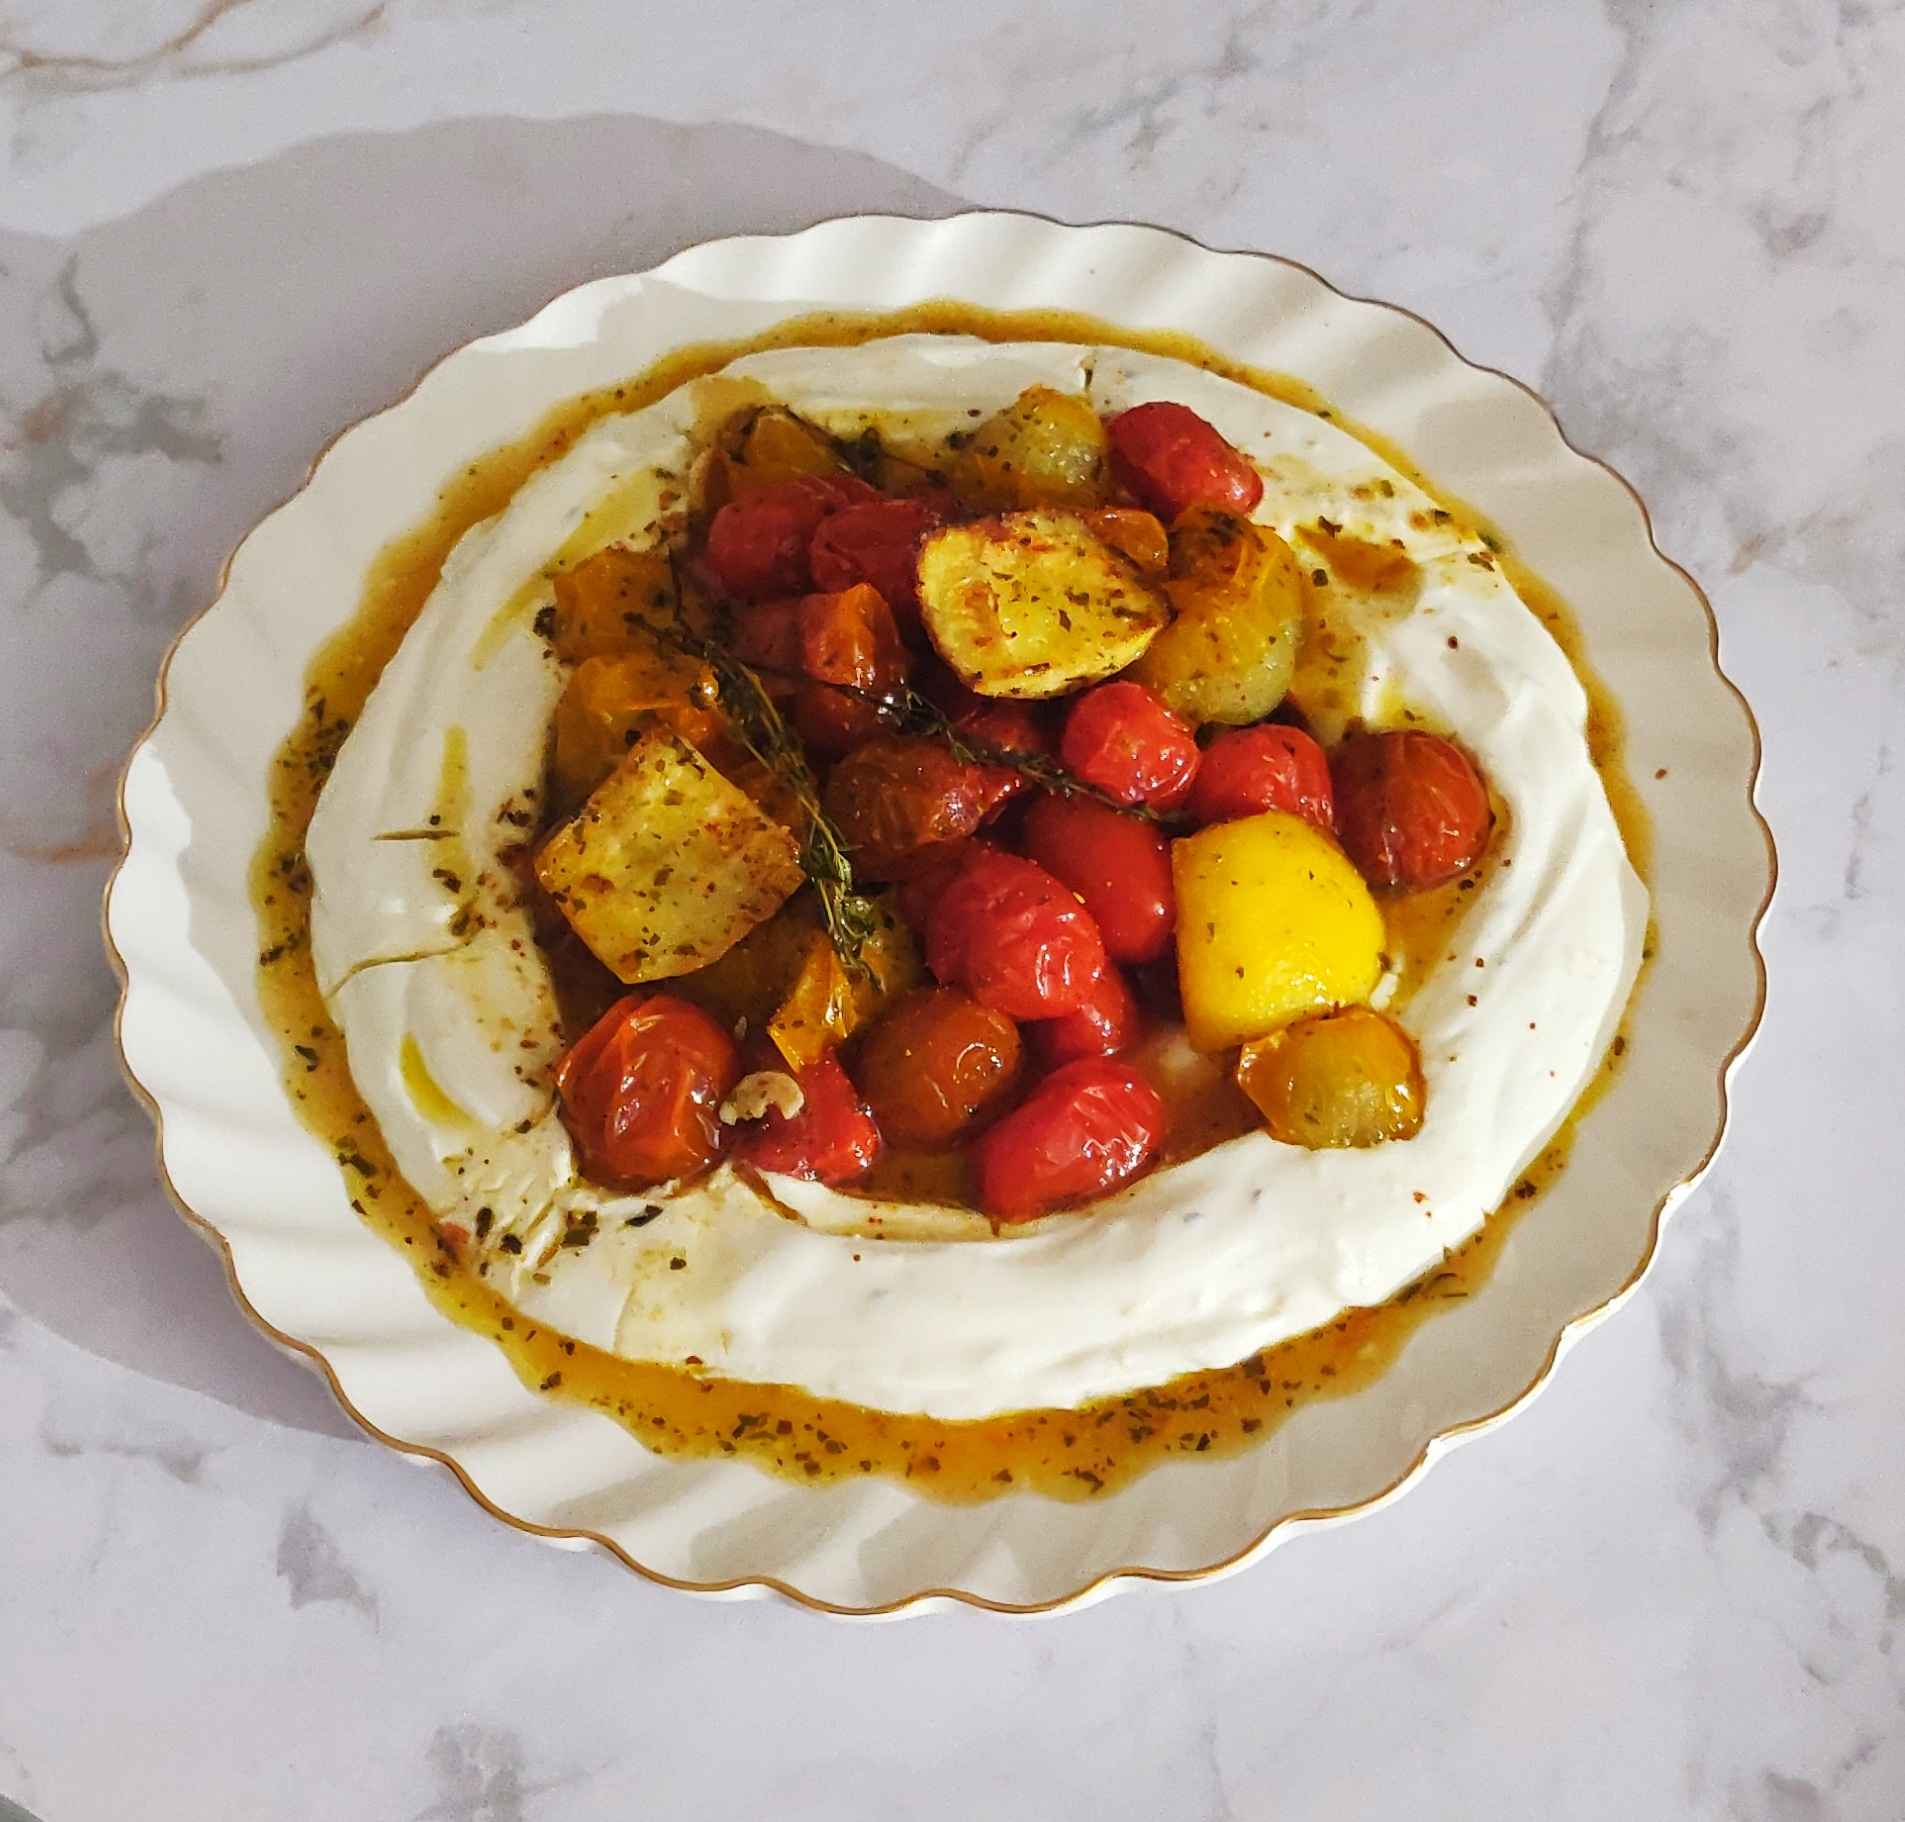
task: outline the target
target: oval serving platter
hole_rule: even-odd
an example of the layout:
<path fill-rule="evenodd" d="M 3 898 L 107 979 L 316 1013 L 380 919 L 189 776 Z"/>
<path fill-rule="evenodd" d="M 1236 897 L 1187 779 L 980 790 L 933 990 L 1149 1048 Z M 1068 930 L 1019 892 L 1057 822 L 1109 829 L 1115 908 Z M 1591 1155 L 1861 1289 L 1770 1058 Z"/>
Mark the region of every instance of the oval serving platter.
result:
<path fill-rule="evenodd" d="M 160 1172 L 185 1217 L 223 1252 L 237 1301 L 268 1336 L 322 1373 L 348 1412 L 379 1440 L 445 1469 L 505 1523 L 562 1544 L 601 1547 L 649 1579 L 708 1596 L 780 1595 L 832 1614 L 891 1615 L 956 1602 L 1009 1613 L 1052 1613 L 1136 1584 L 1196 1581 L 1238 1569 L 1297 1532 L 1374 1510 L 1442 1453 L 1524 1406 L 1568 1347 L 1639 1285 L 1668 1216 L 1715 1156 L 1725 1124 L 1728 1078 L 1759 1022 L 1765 979 L 1755 937 L 1775 876 L 1770 836 L 1752 801 L 1760 746 L 1750 711 L 1718 666 L 1717 627 L 1705 597 L 1655 546 L 1645 509 L 1626 481 L 1569 446 L 1548 406 L 1516 381 L 1465 362 L 1433 327 L 1402 309 L 1345 297 L 1308 269 L 1270 256 L 1212 251 L 1161 229 L 981 213 L 934 221 L 847 217 L 783 238 L 737 238 L 694 247 L 647 273 L 600 279 L 563 294 L 525 324 L 454 351 L 397 404 L 347 431 L 230 559 L 217 600 L 181 634 L 160 674 L 157 717 L 128 760 L 121 799 L 127 851 L 106 897 L 107 944 L 124 983 L 118 1026 L 126 1071 L 158 1124 Z M 1418 1327 L 1390 1369 L 1348 1395 L 1302 1404 L 1263 1446 L 1227 1458 L 1169 1462 L 1099 1500 L 1063 1503 L 1027 1493 L 972 1506 L 934 1502 L 884 1478 L 799 1488 L 744 1463 L 652 1455 L 609 1418 L 536 1395 L 489 1342 L 438 1315 L 404 1257 L 355 1215 L 331 1153 L 295 1117 L 258 991 L 250 863 L 268 824 L 267 767 L 302 710 L 305 673 L 317 648 L 354 615 L 369 566 L 389 540 L 429 516 L 444 478 L 535 425 L 558 401 L 623 380 L 685 344 L 743 339 L 812 311 L 884 312 L 943 297 L 1001 311 L 1062 307 L 1138 331 L 1182 331 L 1241 363 L 1295 377 L 1481 514 L 1573 609 L 1591 666 L 1623 712 L 1632 774 L 1650 826 L 1655 952 L 1630 1015 L 1626 1055 L 1577 1127 L 1572 1161 L 1470 1296 Z"/>

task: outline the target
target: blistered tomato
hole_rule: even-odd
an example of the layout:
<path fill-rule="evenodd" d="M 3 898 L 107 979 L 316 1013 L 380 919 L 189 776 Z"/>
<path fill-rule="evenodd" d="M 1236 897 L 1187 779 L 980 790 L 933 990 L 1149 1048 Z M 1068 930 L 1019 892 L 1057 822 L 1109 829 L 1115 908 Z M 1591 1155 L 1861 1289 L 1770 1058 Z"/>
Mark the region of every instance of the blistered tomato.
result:
<path fill-rule="evenodd" d="M 862 1177 L 879 1157 L 882 1136 L 873 1115 L 836 1057 L 830 1051 L 797 1073 L 795 1079 L 804 1097 L 801 1110 L 789 1118 L 772 1108 L 760 1122 L 740 1132 L 735 1155 L 755 1168 L 837 1186 Z"/>
<path fill-rule="evenodd" d="M 973 1145 L 973 1160 L 980 1204 L 987 1213 L 1007 1221 L 1031 1219 L 1053 1209 L 1104 1194 L 1138 1173 L 1154 1156 L 1164 1136 L 1167 1118 L 1161 1097 L 1135 1070 L 1109 1059 L 1084 1059 L 1067 1064 L 1048 1077 L 1021 1106 L 1003 1118 Z"/>
<path fill-rule="evenodd" d="M 798 475 L 722 505 L 709 524 L 705 557 L 713 579 L 723 591 L 745 601 L 800 594 L 812 586 L 808 552 L 815 532 L 826 518 L 850 504 L 872 496 L 864 484 L 846 477 Z"/>
<path fill-rule="evenodd" d="M 839 591 L 804 596 L 797 611 L 801 669 L 813 681 L 800 687 L 795 700 L 796 723 L 802 736 L 823 755 L 836 758 L 879 731 L 884 721 L 880 700 L 892 694 L 905 679 L 909 661 L 893 616 L 882 595 L 869 584 L 859 583 Z"/>
<path fill-rule="evenodd" d="M 989 701 L 961 690 L 957 694 L 966 699 L 964 705 L 950 711 L 954 731 L 978 748 L 1017 754 L 1050 754 L 1053 741 L 1033 708 L 1026 703 L 1006 700 Z M 1034 782 L 1027 774 L 1004 764 L 984 767 L 987 779 L 987 816 L 1032 786 Z"/>
<path fill-rule="evenodd" d="M 1023 836 L 1028 855 L 1078 895 L 1098 926 L 1108 955 L 1120 963 L 1141 963 L 1157 959 L 1167 952 L 1176 921 L 1168 838 L 1156 825 L 1088 799 L 1041 794 L 1027 812 Z"/>
<path fill-rule="evenodd" d="M 1107 964 L 1103 940 L 1092 917 L 1059 880 L 1032 861 L 976 844 L 928 917 L 925 935 L 928 966 L 942 983 L 963 986 L 982 1004 L 1018 1019 L 1049 1018 L 1081 1006 Z"/>
<path fill-rule="evenodd" d="M 825 806 L 847 844 L 856 873 L 870 880 L 899 880 L 925 870 L 949 854 L 976 830 L 992 798 L 985 769 L 962 762 L 934 740 L 885 734 L 857 747 L 831 769 L 824 794 Z"/>
<path fill-rule="evenodd" d="M 1354 735 L 1336 750 L 1333 767 L 1338 835 L 1346 851 L 1372 886 L 1412 891 L 1440 884 L 1461 874 L 1480 857 L 1493 820 L 1486 787 L 1473 762 L 1453 741 L 1415 729 Z"/>
<path fill-rule="evenodd" d="M 698 1173 L 718 1157 L 724 1136 L 718 1110 L 740 1075 L 740 1057 L 731 1036 L 704 1011 L 670 994 L 628 995 L 613 1005 L 559 1061 L 555 1074 L 562 1118 L 590 1177 L 613 1187 L 641 1188 Z"/>
<path fill-rule="evenodd" d="M 1192 817 L 1206 825 L 1277 809 L 1298 815 L 1326 830 L 1334 830 L 1334 798 L 1328 759 L 1320 745 L 1308 733 L 1288 725 L 1265 724 L 1224 732 L 1204 748 L 1200 768 L 1185 807 Z"/>
<path fill-rule="evenodd" d="M 1141 684 L 1120 680 L 1094 688 L 1077 699 L 1067 717 L 1060 741 L 1060 759 L 1072 774 L 1124 803 L 1168 810 L 1182 803 L 1192 788 L 1201 758 L 1192 730 Z"/>
<path fill-rule="evenodd" d="M 1002 1105 L 1016 1085 L 1021 1063 L 1021 1040 L 1014 1021 L 955 988 L 920 988 L 901 997 L 872 1030 L 862 1045 L 857 1071 L 880 1126 L 896 1144 L 937 1147 L 958 1140 Z"/>
<path fill-rule="evenodd" d="M 849 506 L 823 520 L 812 536 L 809 553 L 813 582 L 822 589 L 839 590 L 864 582 L 879 590 L 901 627 L 909 633 L 918 628 L 917 559 L 921 539 L 941 522 L 941 514 L 925 500 L 882 499 Z"/>
<path fill-rule="evenodd" d="M 1263 488 L 1261 474 L 1208 421 L 1179 403 L 1161 401 L 1140 405 L 1117 415 L 1108 424 L 1113 474 L 1141 503 L 1168 521 L 1193 504 L 1208 504 L 1247 514 L 1260 502 Z"/>
<path fill-rule="evenodd" d="M 1133 1044 L 1141 1028 L 1141 1015 L 1131 991 L 1118 969 L 1108 967 L 1085 1002 L 1072 1012 L 1033 1024 L 1029 1029 L 1037 1055 L 1049 1070 L 1081 1058 L 1112 1056 Z"/>

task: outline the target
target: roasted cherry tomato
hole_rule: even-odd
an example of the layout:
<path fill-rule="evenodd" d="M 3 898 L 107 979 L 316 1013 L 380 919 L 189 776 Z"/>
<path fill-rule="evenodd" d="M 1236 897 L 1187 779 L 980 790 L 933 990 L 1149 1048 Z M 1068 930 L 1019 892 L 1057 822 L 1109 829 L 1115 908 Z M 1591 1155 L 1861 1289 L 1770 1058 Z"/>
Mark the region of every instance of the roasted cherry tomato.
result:
<path fill-rule="evenodd" d="M 1141 1028 L 1141 1015 L 1129 986 L 1117 968 L 1107 968 L 1092 990 L 1090 997 L 1074 1011 L 1030 1026 L 1033 1044 L 1042 1063 L 1051 1070 L 1080 1058 L 1116 1055 L 1135 1041 Z"/>
<path fill-rule="evenodd" d="M 1034 710 L 1028 703 L 1005 700 L 985 700 L 962 690 L 957 693 L 968 700 L 950 713 L 955 731 L 976 744 L 1003 752 L 1023 754 L 1050 754 L 1054 741 Z M 987 817 L 1033 785 L 1033 780 L 1026 774 L 1006 765 L 986 766 Z"/>
<path fill-rule="evenodd" d="M 1484 850 L 1493 818 L 1486 787 L 1476 767 L 1459 746 L 1444 737 L 1417 730 L 1396 730 L 1353 736 L 1337 749 L 1333 764 L 1337 828 L 1344 848 L 1372 886 L 1412 891 L 1444 883 L 1471 867 Z"/>
<path fill-rule="evenodd" d="M 805 1100 L 800 1111 L 789 1118 L 772 1108 L 761 1121 L 741 1132 L 736 1145 L 736 1156 L 758 1169 L 836 1185 L 856 1180 L 870 1169 L 881 1151 L 881 1133 L 873 1115 L 835 1055 L 828 1052 L 794 1076 Z"/>
<path fill-rule="evenodd" d="M 960 841 L 942 849 L 920 863 L 896 887 L 896 900 L 900 913 L 914 932 L 923 932 L 940 897 L 960 871 L 973 843 Z"/>
<path fill-rule="evenodd" d="M 716 1160 L 724 1138 L 718 1110 L 740 1075 L 740 1057 L 732 1038 L 706 1012 L 670 994 L 628 995 L 613 1005 L 557 1063 L 556 1082 L 563 1120 L 590 1176 L 612 1187 L 642 1188 L 697 1173 Z"/>
<path fill-rule="evenodd" d="M 1312 1148 L 1362 1148 L 1415 1136 L 1424 1120 L 1425 1088 L 1415 1043 L 1397 1023 L 1364 1006 L 1303 1017 L 1269 1036 L 1243 1046 L 1236 1081 L 1262 1113 L 1269 1133 L 1281 1142 Z"/>
<path fill-rule="evenodd" d="M 822 521 L 812 537 L 809 554 L 813 582 L 822 589 L 842 590 L 864 581 L 880 591 L 900 626 L 910 634 L 919 627 L 916 559 L 922 538 L 942 521 L 940 513 L 928 502 L 914 499 L 881 499 L 850 506 Z"/>
<path fill-rule="evenodd" d="M 1089 913 L 1060 881 L 1033 861 L 976 844 L 930 914 L 925 931 L 928 967 L 943 984 L 964 986 L 982 1004 L 1019 1019 L 1050 1017 L 1074 1010 L 1083 1003 L 1107 964 L 1102 936 Z"/>
<path fill-rule="evenodd" d="M 958 760 L 938 742 L 920 737 L 882 735 L 859 746 L 832 768 L 824 793 L 825 806 L 847 844 L 855 871 L 869 880 L 902 880 L 925 869 L 962 843 L 978 826 L 989 800 L 985 770 Z"/>
<path fill-rule="evenodd" d="M 1167 567 L 1170 553 L 1167 530 L 1156 516 L 1142 509 L 1126 507 L 1103 507 L 1083 511 L 1081 515 L 1100 539 L 1125 556 L 1146 574 L 1161 575 Z"/>
<path fill-rule="evenodd" d="M 1182 803 L 1191 790 L 1200 762 L 1200 753 L 1191 729 L 1167 710 L 1147 688 L 1132 681 L 1114 681 L 1085 692 L 1072 706 L 1060 740 L 1060 756 L 1069 772 L 1125 803 L 1168 810 Z"/>
<path fill-rule="evenodd" d="M 799 604 L 800 667 L 813 682 L 800 688 L 795 699 L 796 723 L 803 737 L 823 755 L 836 758 L 879 731 L 885 718 L 876 698 L 888 697 L 905 680 L 908 658 L 892 614 L 880 592 L 869 584 L 859 583 L 837 592 L 808 595 Z"/>
<path fill-rule="evenodd" d="M 769 673 L 762 680 L 770 689 L 793 686 L 787 679 L 802 668 L 801 620 L 803 597 L 794 597 L 742 606 L 734 611 L 731 623 L 731 646 L 735 655 L 750 665 L 762 667 Z"/>
<path fill-rule="evenodd" d="M 1334 798 L 1328 760 L 1321 746 L 1308 734 L 1290 725 L 1265 724 L 1224 732 L 1204 748 L 1200 768 L 1185 807 L 1203 825 L 1232 820 L 1276 809 L 1300 816 L 1327 830 L 1334 830 Z"/>
<path fill-rule="evenodd" d="M 812 585 L 808 551 L 815 532 L 826 517 L 872 494 L 865 484 L 847 477 L 796 475 L 721 506 L 709 524 L 706 546 L 707 567 L 718 588 L 742 601 L 801 594 Z"/>
<path fill-rule="evenodd" d="M 1109 957 L 1120 963 L 1152 962 L 1167 953 L 1175 923 L 1175 902 L 1168 840 L 1157 826 L 1089 799 L 1042 794 L 1031 804 L 1024 827 L 1025 848 L 1031 857 L 1077 894 L 1099 927 Z"/>
<path fill-rule="evenodd" d="M 980 1205 L 988 1213 L 1005 1221 L 1029 1220 L 1050 1210 L 1106 1193 L 1144 1168 L 1160 1146 L 1167 1126 L 1163 1099 L 1136 1071 L 1111 1059 L 1089 1058 L 1069 1063 L 1046 1078 L 1019 1108 L 1008 1114 L 975 1142 L 973 1155 Z"/>
<path fill-rule="evenodd" d="M 1259 502 L 1264 487 L 1256 468 L 1205 419 L 1179 403 L 1160 401 L 1136 406 L 1115 416 L 1108 425 L 1113 474 L 1142 504 L 1168 521 L 1193 504 L 1209 504 L 1248 514 Z"/>
<path fill-rule="evenodd" d="M 1021 1041 L 1014 1021 L 955 988 L 921 988 L 902 997 L 871 1031 L 861 1048 L 856 1069 L 882 1130 L 894 1143 L 921 1147 L 942 1146 L 957 1140 L 1003 1105 L 1016 1086 L 1021 1064 Z"/>

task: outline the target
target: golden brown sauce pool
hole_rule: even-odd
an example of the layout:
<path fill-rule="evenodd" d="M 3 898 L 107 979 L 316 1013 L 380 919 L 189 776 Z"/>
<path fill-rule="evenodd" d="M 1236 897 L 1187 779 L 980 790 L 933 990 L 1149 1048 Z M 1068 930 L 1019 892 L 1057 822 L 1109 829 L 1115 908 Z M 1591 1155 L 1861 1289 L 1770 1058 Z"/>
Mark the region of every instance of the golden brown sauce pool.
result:
<path fill-rule="evenodd" d="M 468 527 L 500 511 L 531 472 L 560 456 L 596 418 L 640 407 L 758 347 L 851 344 L 903 330 L 1122 344 L 1198 364 L 1344 425 L 1410 478 L 1429 486 L 1399 450 L 1339 417 L 1303 384 L 1233 363 L 1186 336 L 1126 330 L 1069 312 L 995 314 L 952 302 L 877 317 L 813 316 L 790 321 L 754 341 L 685 348 L 634 380 L 562 403 L 527 437 L 483 457 L 446 485 L 432 518 L 386 547 L 370 572 L 357 616 L 319 651 L 308 672 L 306 715 L 278 753 L 270 779 L 271 827 L 251 870 L 260 926 L 260 990 L 265 1010 L 285 1043 L 285 1082 L 306 1125 L 333 1146 L 354 1205 L 377 1231 L 412 1254 L 424 1288 L 444 1315 L 497 1341 L 528 1386 L 608 1412 L 658 1454 L 736 1456 L 800 1482 L 876 1473 L 904 1479 L 939 1498 L 971 1502 L 1026 1488 L 1060 1498 L 1088 1498 L 1118 1487 L 1168 1456 L 1229 1452 L 1261 1442 L 1298 1403 L 1364 1387 L 1393 1361 L 1417 1326 L 1485 1281 L 1511 1231 L 1565 1164 L 1578 1114 L 1597 1097 L 1626 1046 L 1621 1038 L 1571 1119 L 1496 1214 L 1437 1269 L 1382 1307 L 1347 1311 L 1330 1325 L 1236 1364 L 1075 1410 L 1035 1410 L 966 1423 L 890 1414 L 813 1397 L 798 1389 L 702 1378 L 685 1369 L 628 1362 L 528 1323 L 442 1246 L 426 1210 L 402 1181 L 347 1072 L 342 1041 L 317 991 L 310 961 L 304 834 L 330 762 L 381 671 L 426 600 L 450 548 Z M 1443 506 L 1489 542 L 1509 579 L 1566 650 L 1591 695 L 1590 742 L 1632 858 L 1646 875 L 1646 819 L 1621 765 L 1621 720 L 1589 668 L 1579 631 L 1555 594 L 1519 564 L 1477 515 L 1444 498 Z M 1430 959 L 1462 906 L 1460 882 L 1388 909 L 1392 952 Z M 1249 1110 L 1222 1079 L 1176 1106 L 1178 1156 L 1249 1128 Z M 886 1182 L 935 1199 L 946 1198 L 946 1161 L 895 1159 Z"/>

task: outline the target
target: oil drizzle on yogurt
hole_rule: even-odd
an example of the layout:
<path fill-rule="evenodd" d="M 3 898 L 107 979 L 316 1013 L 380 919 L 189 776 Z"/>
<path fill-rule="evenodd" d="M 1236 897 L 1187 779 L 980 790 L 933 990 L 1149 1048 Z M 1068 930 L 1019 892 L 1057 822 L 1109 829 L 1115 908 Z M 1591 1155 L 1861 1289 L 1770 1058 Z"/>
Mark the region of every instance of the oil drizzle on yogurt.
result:
<path fill-rule="evenodd" d="M 1565 1165 L 1578 1117 L 1604 1088 L 1627 1046 L 1620 1037 L 1567 1124 L 1482 1229 L 1384 1306 L 1346 1311 L 1325 1327 L 1231 1365 L 1076 1409 L 1031 1410 L 977 1421 L 948 1422 L 820 1400 L 796 1388 L 712 1379 L 684 1367 L 631 1363 L 530 1323 L 461 1263 L 396 1169 L 350 1078 L 342 1040 L 317 990 L 309 952 L 309 877 L 303 837 L 330 765 L 382 669 L 423 606 L 454 543 L 472 525 L 499 512 L 529 476 L 564 453 L 601 416 L 636 409 L 750 351 L 785 345 L 850 345 L 893 333 L 924 331 L 1126 345 L 1205 367 L 1348 428 L 1414 481 L 1429 487 L 1400 451 L 1343 419 L 1303 384 L 1234 363 L 1185 336 L 1127 331 L 1070 312 L 994 313 L 946 302 L 876 317 L 826 314 L 788 321 L 757 340 L 684 349 L 633 380 L 574 398 L 555 408 L 530 435 L 476 460 L 444 489 L 431 519 L 388 545 L 371 570 L 355 617 L 321 648 L 308 671 L 305 714 L 276 755 L 270 781 L 270 827 L 252 865 L 262 1003 L 283 1047 L 285 1085 L 304 1123 L 331 1147 L 353 1206 L 375 1230 L 410 1255 L 429 1298 L 447 1317 L 496 1341 L 527 1386 L 608 1413 L 656 1453 L 699 1458 L 730 1456 L 806 1484 L 872 1474 L 898 1479 L 938 1499 L 973 1502 L 1024 1490 L 1072 1500 L 1102 1496 L 1166 1459 L 1255 1447 L 1303 1402 L 1353 1393 L 1383 1373 L 1419 1326 L 1485 1283 L 1511 1232 Z M 1646 872 L 1646 817 L 1622 767 L 1620 718 L 1586 664 L 1582 639 L 1558 598 L 1515 560 L 1478 516 L 1446 498 L 1442 506 L 1495 551 L 1504 573 L 1566 651 L 1590 692 L 1590 745 L 1637 871 Z M 1391 946 L 1406 973 L 1430 964 L 1488 865 L 1470 879 L 1389 908 Z M 1215 1143 L 1243 1128 L 1240 1098 L 1227 1081 L 1177 1110 L 1180 1129 Z M 458 759 L 446 753 L 445 798 L 457 789 Z"/>

